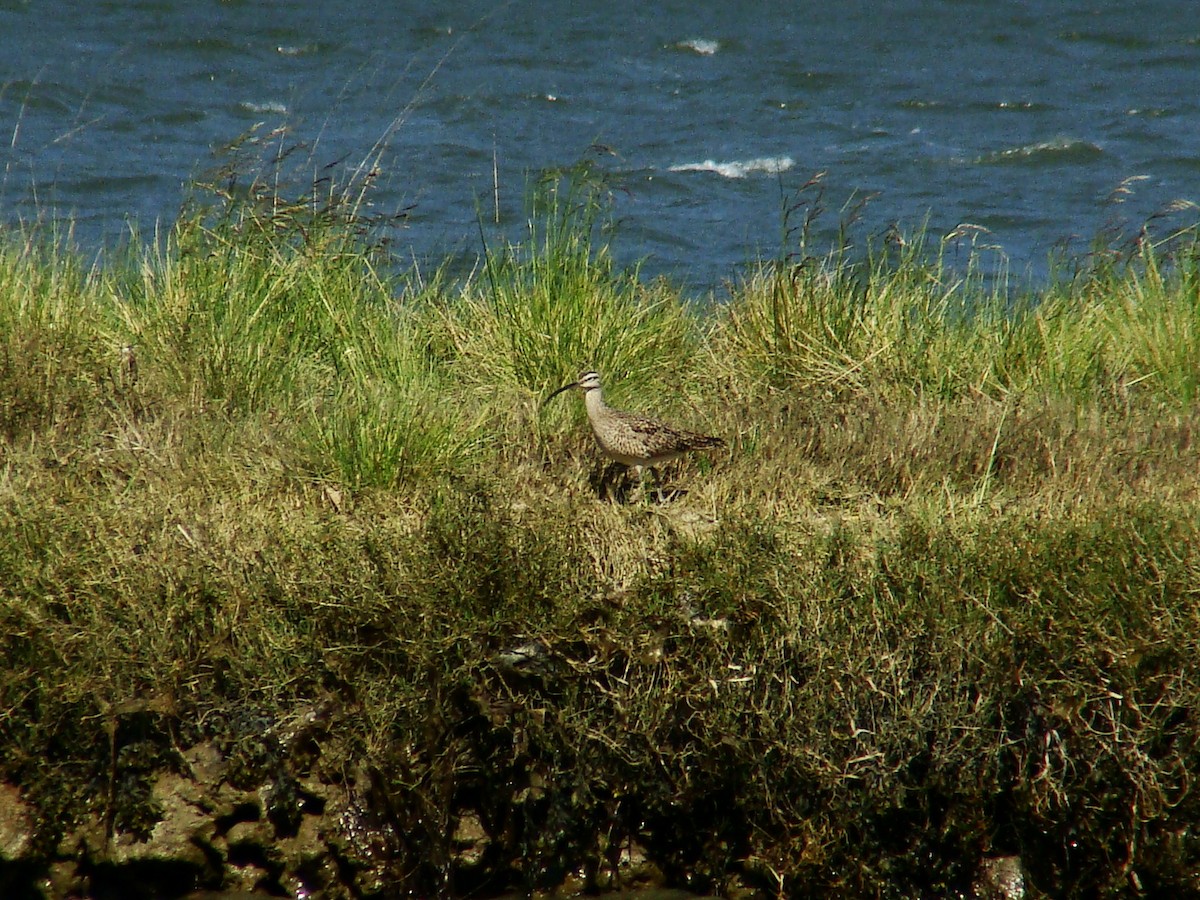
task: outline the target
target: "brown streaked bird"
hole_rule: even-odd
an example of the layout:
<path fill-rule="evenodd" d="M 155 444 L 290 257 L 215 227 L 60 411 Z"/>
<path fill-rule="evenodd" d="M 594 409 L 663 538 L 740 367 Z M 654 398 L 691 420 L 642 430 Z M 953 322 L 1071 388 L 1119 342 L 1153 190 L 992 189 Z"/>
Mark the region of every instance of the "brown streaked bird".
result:
<path fill-rule="evenodd" d="M 719 449 L 727 445 L 723 439 L 682 430 L 650 417 L 611 408 L 603 400 L 600 375 L 594 371 L 587 371 L 579 379 L 556 390 L 543 401 L 543 405 L 559 394 L 572 388 L 578 388 L 583 392 L 588 418 L 597 443 L 604 454 L 614 461 L 636 469 L 640 480 L 644 468 L 649 468 L 654 475 L 659 501 L 664 500 L 657 467 L 692 451 Z"/>

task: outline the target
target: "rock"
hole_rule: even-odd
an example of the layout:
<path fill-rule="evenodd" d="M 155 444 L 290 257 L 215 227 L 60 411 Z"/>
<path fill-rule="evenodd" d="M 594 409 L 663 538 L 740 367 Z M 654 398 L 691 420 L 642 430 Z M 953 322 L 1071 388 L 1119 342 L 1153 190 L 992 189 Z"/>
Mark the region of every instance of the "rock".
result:
<path fill-rule="evenodd" d="M 485 830 L 477 813 L 469 809 L 460 816 L 452 835 L 452 847 L 458 863 L 464 866 L 474 866 L 480 862 L 490 842 L 490 837 Z"/>
<path fill-rule="evenodd" d="M 985 859 L 981 865 L 979 873 L 973 885 L 972 896 L 975 900 L 1021 900 L 1026 896 L 1024 869 L 1019 856 L 1005 856 Z"/>
<path fill-rule="evenodd" d="M 162 811 L 162 818 L 154 826 L 148 841 L 140 841 L 130 835 L 118 833 L 111 842 L 108 851 L 109 861 L 120 864 L 140 860 L 165 860 L 192 865 L 201 870 L 210 868 L 210 857 L 205 848 L 211 847 L 216 828 L 203 802 L 203 788 L 190 779 L 173 773 L 164 773 L 155 780 L 150 794 Z"/>
<path fill-rule="evenodd" d="M 0 861 L 17 861 L 30 849 L 32 821 L 28 808 L 18 788 L 8 784 L 0 784 Z"/>
<path fill-rule="evenodd" d="M 224 779 L 227 766 L 219 748 L 211 741 L 204 741 L 190 747 L 183 751 L 182 756 L 184 761 L 190 769 L 192 777 L 197 783 L 211 789 L 220 784 Z"/>
<path fill-rule="evenodd" d="M 254 848 L 263 853 L 274 844 L 274 832 L 270 823 L 265 820 L 249 820 L 236 823 L 225 833 L 225 844 L 233 852 L 240 848 Z"/>

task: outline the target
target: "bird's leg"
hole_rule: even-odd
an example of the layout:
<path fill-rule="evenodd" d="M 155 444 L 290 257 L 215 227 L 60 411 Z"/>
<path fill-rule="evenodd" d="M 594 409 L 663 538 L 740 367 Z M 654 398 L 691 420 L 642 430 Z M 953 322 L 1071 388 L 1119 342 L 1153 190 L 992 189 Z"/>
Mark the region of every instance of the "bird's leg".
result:
<path fill-rule="evenodd" d="M 640 493 L 639 500 L 644 503 L 648 498 L 648 494 L 646 484 L 646 467 L 642 465 L 633 466 L 637 487 Z"/>
<path fill-rule="evenodd" d="M 658 467 L 638 465 L 634 466 L 641 502 L 648 502 L 651 498 L 647 487 L 646 470 L 648 468 L 653 479 L 657 500 L 660 505 L 666 502 L 662 491 L 661 476 Z"/>
<path fill-rule="evenodd" d="M 622 462 L 614 462 L 613 465 L 620 473 L 620 502 L 625 503 L 629 503 L 629 494 L 634 488 L 630 483 L 630 474 L 638 475 L 638 482 L 641 482 L 641 474 L 640 470 L 636 470 Z"/>
<path fill-rule="evenodd" d="M 657 467 L 650 466 L 650 470 L 654 480 L 659 504 L 662 505 L 665 501 L 662 488 L 661 474 Z"/>

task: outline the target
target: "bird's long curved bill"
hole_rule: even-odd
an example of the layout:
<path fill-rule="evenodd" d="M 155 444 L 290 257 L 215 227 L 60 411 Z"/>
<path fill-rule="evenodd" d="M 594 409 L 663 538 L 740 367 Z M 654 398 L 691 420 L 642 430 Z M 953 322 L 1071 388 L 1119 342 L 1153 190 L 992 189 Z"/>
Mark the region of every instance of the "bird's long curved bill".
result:
<path fill-rule="evenodd" d="M 568 390 L 579 386 L 579 382 L 573 382 L 560 387 L 549 395 L 542 401 L 541 406 L 543 407 L 552 399 L 558 395 Z"/>

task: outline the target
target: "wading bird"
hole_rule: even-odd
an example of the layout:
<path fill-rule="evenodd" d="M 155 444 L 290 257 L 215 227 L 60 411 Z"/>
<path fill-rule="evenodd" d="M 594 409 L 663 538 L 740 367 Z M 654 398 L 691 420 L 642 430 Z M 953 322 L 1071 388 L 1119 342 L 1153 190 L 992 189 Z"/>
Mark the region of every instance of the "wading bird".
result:
<path fill-rule="evenodd" d="M 635 469 L 641 482 L 644 468 L 649 468 L 654 476 L 659 502 L 664 502 L 658 467 L 688 452 L 723 448 L 727 445 L 723 439 L 678 429 L 656 419 L 611 408 L 603 400 L 600 375 L 594 371 L 587 371 L 579 379 L 556 390 L 543 401 L 543 406 L 559 394 L 572 388 L 578 388 L 583 392 L 588 418 L 597 443 L 604 454 L 615 462 Z"/>

